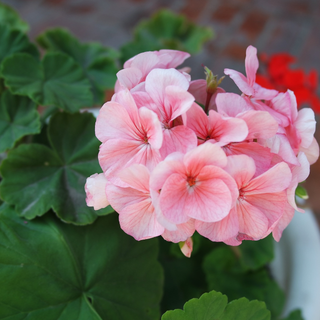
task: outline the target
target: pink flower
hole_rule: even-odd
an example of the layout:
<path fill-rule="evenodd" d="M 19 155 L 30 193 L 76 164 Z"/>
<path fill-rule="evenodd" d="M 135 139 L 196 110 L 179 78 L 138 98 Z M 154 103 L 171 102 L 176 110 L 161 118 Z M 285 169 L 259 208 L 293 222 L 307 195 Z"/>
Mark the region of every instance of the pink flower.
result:
<path fill-rule="evenodd" d="M 207 141 L 223 146 L 231 142 L 238 142 L 242 141 L 247 137 L 248 133 L 248 129 L 245 120 L 229 117 L 223 117 L 217 112 L 213 110 L 209 110 L 209 115 L 207 116 L 201 107 L 195 103 L 191 107 L 187 112 L 187 126 L 195 132 L 197 136 L 199 145 Z"/>
<path fill-rule="evenodd" d="M 145 164 L 151 171 L 161 159 L 159 150 L 162 145 L 163 136 L 160 122 L 156 114 L 152 111 L 144 107 L 138 109 L 129 91 L 124 89 L 115 95 L 115 101 L 107 102 L 101 109 L 97 118 L 96 127 L 96 136 L 102 143 L 99 153 L 99 161 L 100 165 L 107 177 L 114 176 L 119 170 L 136 163 Z"/>
<path fill-rule="evenodd" d="M 287 190 L 288 204 L 285 208 L 284 213 L 280 220 L 277 223 L 273 231 L 273 236 L 276 241 L 280 241 L 281 236 L 283 231 L 288 225 L 291 221 L 294 215 L 294 211 L 296 210 L 303 213 L 305 211 L 297 207 L 295 200 L 295 191 L 298 185 L 298 183 L 302 182 L 306 180 L 310 173 L 310 165 L 306 156 L 303 152 L 299 152 L 298 159 L 300 166 L 296 166 L 292 168 L 292 180 Z"/>
<path fill-rule="evenodd" d="M 237 184 L 239 192 L 239 196 L 234 207 L 231 210 L 229 216 L 222 220 L 211 224 L 196 221 L 196 230 L 202 235 L 214 241 L 224 241 L 233 245 L 240 244 L 243 239 L 259 240 L 271 232 L 282 216 L 284 208 L 287 203 L 286 189 L 290 186 L 292 176 L 289 168 L 287 164 L 283 162 L 276 165 L 264 173 L 254 178 L 255 170 L 255 165 L 252 159 L 244 155 L 237 156 L 228 156 L 228 164 L 225 169 L 232 175 Z M 235 239 L 229 241 L 230 237 Z"/>
<path fill-rule="evenodd" d="M 216 101 L 217 107 L 219 113 L 225 116 L 234 117 L 244 120 L 248 128 L 248 134 L 243 140 L 257 139 L 262 138 L 266 139 L 274 136 L 277 132 L 278 124 L 274 118 L 268 112 L 264 111 L 258 111 L 254 110 L 252 106 L 242 97 L 232 93 L 222 93 L 217 95 Z"/>
<path fill-rule="evenodd" d="M 145 90 L 149 97 L 149 99 L 142 93 L 138 93 L 134 96 L 136 100 L 141 96 L 145 105 L 156 113 L 161 121 L 163 133 L 163 143 L 160 151 L 162 158 L 173 152 L 179 151 L 184 153 L 196 147 L 197 145 L 197 138 L 194 132 L 190 129 L 182 124 L 181 118 L 191 106 L 195 98 L 187 91 L 190 82 L 178 71 L 174 69 L 163 70 L 161 69 L 154 69 L 148 75 L 145 82 Z"/>
<path fill-rule="evenodd" d="M 205 143 L 190 151 L 184 155 L 180 153 L 175 153 L 169 156 L 155 168 L 151 175 L 150 186 L 153 199 L 156 206 L 156 210 L 161 211 L 165 219 L 174 224 L 179 224 L 187 222 L 191 218 L 203 221 L 212 222 L 221 220 L 228 214 L 238 195 L 238 191 L 234 181 L 222 168 L 227 164 L 227 157 L 219 146 L 209 143 Z"/>
<path fill-rule="evenodd" d="M 98 210 L 106 207 L 110 204 L 109 203 L 107 198 L 105 189 L 106 189 L 107 180 L 104 175 L 103 173 L 98 174 L 96 173 L 87 178 L 85 186 L 86 196 L 86 200 L 87 206 L 92 207 L 95 209 L 93 210 Z"/>
<path fill-rule="evenodd" d="M 132 236 L 137 240 L 147 239 L 161 235 L 168 241 L 176 242 L 185 241 L 194 234 L 194 224 L 191 220 L 187 223 L 176 226 L 176 231 L 168 231 L 159 223 L 150 194 L 149 185 L 150 174 L 147 168 L 140 164 L 135 164 L 130 167 L 123 170 L 117 176 L 124 182 L 127 187 L 120 187 L 111 183 L 107 183 L 106 192 L 111 205 L 119 214 L 119 220 L 121 228 L 128 234 Z"/>
<path fill-rule="evenodd" d="M 278 92 L 276 90 L 272 90 L 263 88 L 255 82 L 256 78 L 256 74 L 259 66 L 257 55 L 257 50 L 254 46 L 249 46 L 246 51 L 246 56 L 245 63 L 246 73 L 247 77 L 237 71 L 230 69 L 225 69 L 224 72 L 225 74 L 230 76 L 236 84 L 241 91 L 246 95 L 253 98 L 266 100 L 270 100 L 276 96 Z"/>
<path fill-rule="evenodd" d="M 120 70 L 117 74 L 118 80 L 115 86 L 115 93 L 122 89 L 126 88 L 130 90 L 137 90 L 141 89 L 144 85 L 143 83 L 150 71 L 156 68 L 165 69 L 174 68 L 183 63 L 186 58 L 190 57 L 189 53 L 173 50 L 159 50 L 161 51 L 148 52 L 144 52 L 137 55 L 126 61 L 124 65 L 124 69 Z"/>

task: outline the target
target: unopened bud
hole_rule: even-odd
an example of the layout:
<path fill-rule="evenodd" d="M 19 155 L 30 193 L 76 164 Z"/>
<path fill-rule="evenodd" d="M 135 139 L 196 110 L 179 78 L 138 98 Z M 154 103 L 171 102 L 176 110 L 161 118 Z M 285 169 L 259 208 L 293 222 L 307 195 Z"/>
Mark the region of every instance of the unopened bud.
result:
<path fill-rule="evenodd" d="M 191 255 L 193 248 L 193 242 L 192 237 L 189 237 L 186 241 L 178 243 L 182 253 L 187 257 L 191 257 Z"/>
<path fill-rule="evenodd" d="M 219 79 L 218 80 L 218 75 L 214 75 L 212 71 L 208 68 L 205 66 L 204 68 L 205 70 L 207 86 L 207 90 L 206 88 L 207 93 L 211 94 L 212 95 L 215 93 L 217 88 L 225 77 L 226 76 L 224 76 Z"/>

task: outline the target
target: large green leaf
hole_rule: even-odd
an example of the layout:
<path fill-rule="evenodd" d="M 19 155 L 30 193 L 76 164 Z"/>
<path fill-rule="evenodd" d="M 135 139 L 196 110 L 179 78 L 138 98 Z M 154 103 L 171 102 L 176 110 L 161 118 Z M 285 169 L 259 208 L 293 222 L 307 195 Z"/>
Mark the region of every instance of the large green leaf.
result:
<path fill-rule="evenodd" d="M 103 103 L 104 94 L 104 90 L 113 88 L 116 80 L 116 74 L 118 70 L 114 60 L 118 58 L 119 53 L 113 49 L 105 47 L 98 43 L 81 43 L 71 34 L 67 30 L 60 28 L 53 28 L 55 29 L 48 30 L 43 33 L 37 38 L 37 42 L 46 50 L 62 52 L 72 57 L 83 69 L 83 71 L 91 82 L 92 88 L 96 97 L 96 102 Z"/>
<path fill-rule="evenodd" d="M 29 42 L 27 35 L 22 32 L 18 30 L 13 30 L 8 26 L 0 23 L 0 66 L 4 59 L 14 53 L 21 53 L 21 52 L 29 54 L 37 59 L 39 58 L 39 53 L 37 49 L 33 44 Z M 0 11 L 0 22 L 1 20 L 1 9 Z"/>
<path fill-rule="evenodd" d="M 73 115 L 64 113 L 58 113 L 50 119 L 47 133 L 51 148 L 41 144 L 24 144 L 9 152 L 8 157 L 2 163 L 0 169 L 3 179 L 0 188 L 1 197 L 8 203 L 14 205 L 17 212 L 28 220 L 44 214 L 52 208 L 63 221 L 81 225 L 92 223 L 100 215 L 114 211 L 109 207 L 96 211 L 86 206 L 84 186 L 87 177 L 94 173 L 101 171 L 97 159 L 99 142 L 94 135 L 95 118 L 90 114 L 86 113 Z"/>
<path fill-rule="evenodd" d="M 23 32 L 28 32 L 29 28 L 28 24 L 20 18 L 18 14 L 10 7 L 2 3 L 0 3 L 0 24 L 5 25 L 13 29 L 19 30 Z"/>
<path fill-rule="evenodd" d="M 296 310 L 292 311 L 286 318 L 280 319 L 283 320 L 304 320 L 303 316 L 302 318 L 301 310 Z"/>
<path fill-rule="evenodd" d="M 35 134 L 40 132 L 40 118 L 39 114 L 36 109 L 36 105 L 32 101 L 26 97 L 16 96 L 12 95 L 8 90 L 1 95 L 0 106 L 0 153 L 14 146 L 15 142 L 22 137 L 29 134 Z"/>
<path fill-rule="evenodd" d="M 270 320 L 270 313 L 263 302 L 255 301 L 248 301 L 245 297 L 235 301 L 231 301 L 228 305 L 228 300 L 226 296 L 218 292 L 212 291 L 209 293 L 205 293 L 198 299 L 192 299 L 184 304 L 184 310 L 177 309 L 172 311 L 168 311 L 162 316 L 161 320 Z"/>
<path fill-rule="evenodd" d="M 136 320 L 159 320 L 159 305 L 162 289 L 163 276 L 161 268 L 157 260 L 157 243 L 156 239 L 138 242 L 124 233 L 119 227 L 116 214 L 100 218 L 92 225 L 84 227 L 78 227 L 60 222 L 53 214 L 31 221 L 25 221 L 17 216 L 14 211 L 3 204 L 0 214 L 0 319 L 20 320 L 24 319 L 33 320 L 107 320 L 111 319 Z"/>
<path fill-rule="evenodd" d="M 1 72 L 5 80 L 6 86 L 15 94 L 28 96 L 38 104 L 47 106 L 52 105 L 63 109 L 70 112 L 75 112 L 84 107 L 92 106 L 93 100 L 90 83 L 83 73 L 79 65 L 70 57 L 62 53 L 50 53 L 46 54 L 41 62 L 35 60 L 32 56 L 22 53 L 18 53 L 9 57 L 3 61 Z"/>
<path fill-rule="evenodd" d="M 222 292 L 228 296 L 232 300 L 237 299 L 241 297 L 245 297 L 251 300 L 258 299 L 256 300 L 264 301 L 274 317 L 280 315 L 285 301 L 285 297 L 283 292 L 274 280 L 272 280 L 266 268 L 264 267 L 251 272 L 238 258 L 230 248 L 225 245 L 214 250 L 206 256 L 203 265 L 208 284 L 210 290 L 214 290 Z"/>
<path fill-rule="evenodd" d="M 210 28 L 198 26 L 187 20 L 184 16 L 175 14 L 167 10 L 161 10 L 152 17 L 151 19 L 143 21 L 137 26 L 134 32 L 134 40 L 121 48 L 122 58 L 122 62 L 143 51 L 166 49 L 172 49 L 184 51 L 194 54 L 200 51 L 204 42 L 208 41 L 214 35 Z"/>
<path fill-rule="evenodd" d="M 240 261 L 244 267 L 250 270 L 254 270 L 258 269 L 262 267 L 273 260 L 274 256 L 274 252 L 273 248 L 274 242 L 272 235 L 269 236 L 261 240 L 257 241 L 243 241 L 239 247 L 233 247 L 234 250 L 239 250 L 239 255 Z"/>

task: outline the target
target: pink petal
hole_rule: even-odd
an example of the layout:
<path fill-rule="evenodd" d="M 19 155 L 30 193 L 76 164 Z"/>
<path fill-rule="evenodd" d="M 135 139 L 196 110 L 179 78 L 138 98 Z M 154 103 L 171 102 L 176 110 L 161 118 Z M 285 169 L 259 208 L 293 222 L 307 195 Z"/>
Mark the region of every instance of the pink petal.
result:
<path fill-rule="evenodd" d="M 170 221 L 176 224 L 186 223 L 190 218 L 187 214 L 185 209 L 189 195 L 187 186 L 186 177 L 182 175 L 178 174 L 171 174 L 165 182 L 161 190 L 160 195 L 160 207 L 164 216 Z"/>
<path fill-rule="evenodd" d="M 163 139 L 163 134 L 161 124 L 158 117 L 154 112 L 150 110 L 145 107 L 141 107 L 139 110 L 139 114 L 141 123 L 142 130 L 147 137 L 147 141 L 150 146 L 155 149 L 160 149 L 162 145 Z"/>
<path fill-rule="evenodd" d="M 295 165 L 299 165 L 299 163 L 294 152 L 288 139 L 284 134 L 276 134 L 275 136 L 266 140 L 266 146 L 269 147 L 271 152 L 279 155 L 282 159 L 288 163 Z"/>
<path fill-rule="evenodd" d="M 197 104 L 193 103 L 191 107 L 187 112 L 187 117 L 186 124 L 196 135 L 199 138 L 204 142 L 208 135 L 208 132 L 210 132 L 211 128 L 209 125 L 209 120 L 203 109 Z"/>
<path fill-rule="evenodd" d="M 220 114 L 213 110 L 210 110 L 209 115 L 209 124 L 212 129 L 212 131 L 207 134 L 210 138 L 217 142 L 221 146 L 225 145 L 231 142 L 238 142 L 242 141 L 247 138 L 248 132 L 248 128 L 245 121 L 241 119 L 233 118 L 223 118 Z"/>
<path fill-rule="evenodd" d="M 121 105 L 115 102 L 106 102 L 100 110 L 96 121 L 95 130 L 96 137 L 102 142 L 115 138 L 119 139 L 129 139 L 136 135 L 136 128 L 133 123 L 126 109 Z"/>
<path fill-rule="evenodd" d="M 269 113 L 278 123 L 280 125 L 283 127 L 285 127 L 289 125 L 289 118 L 281 113 L 273 109 L 261 101 L 259 100 L 252 100 L 247 99 L 247 102 L 251 101 L 250 102 L 251 105 L 255 110 L 260 111 L 265 111 Z"/>
<path fill-rule="evenodd" d="M 230 213 L 226 217 L 221 220 L 217 222 L 213 222 L 209 223 L 196 220 L 196 229 L 198 233 L 212 241 L 219 242 L 227 240 L 232 237 L 236 237 L 239 231 L 239 225 L 238 218 L 234 209 L 231 209 Z"/>
<path fill-rule="evenodd" d="M 259 175 L 268 170 L 271 166 L 271 161 L 274 156 L 268 148 L 262 146 L 255 142 L 242 142 L 240 143 L 232 143 L 228 145 L 223 147 L 224 150 L 227 155 L 246 155 L 253 159 L 255 163 L 256 171 L 255 175 Z"/>
<path fill-rule="evenodd" d="M 256 83 L 253 85 L 254 93 L 254 97 L 255 99 L 266 100 L 271 100 L 275 97 L 276 97 L 279 92 L 276 90 L 271 89 L 267 89 L 262 87 Z"/>
<path fill-rule="evenodd" d="M 216 98 L 216 103 L 218 112 L 224 116 L 235 117 L 239 114 L 240 114 L 246 111 L 253 110 L 253 107 L 248 104 L 246 100 L 242 97 L 236 94 L 230 93 L 219 93 Z"/>
<path fill-rule="evenodd" d="M 138 163 L 145 165 L 150 171 L 159 163 L 161 159 L 160 154 L 158 150 L 154 150 L 146 144 L 141 144 L 139 141 L 119 139 L 112 139 L 102 144 L 98 156 L 99 162 L 101 167 L 105 173 L 107 177 L 116 175 L 120 170 L 133 164 Z"/>
<path fill-rule="evenodd" d="M 130 91 L 126 89 L 124 89 L 117 93 L 113 96 L 113 101 L 118 103 L 124 108 L 125 108 L 132 122 L 136 124 L 139 120 L 138 119 L 138 109 L 136 104 Z"/>
<path fill-rule="evenodd" d="M 135 204 L 139 204 L 140 202 L 149 201 L 150 203 L 150 197 L 147 193 L 128 187 L 120 187 L 115 185 L 109 182 L 106 186 L 106 193 L 109 201 L 114 210 L 120 213 L 127 207 Z"/>
<path fill-rule="evenodd" d="M 145 193 L 149 193 L 149 186 L 150 174 L 148 170 L 144 165 L 138 164 L 133 164 L 133 165 L 121 171 L 118 175 L 118 177 L 130 187 Z"/>
<path fill-rule="evenodd" d="M 315 116 L 313 110 L 309 108 L 306 108 L 299 110 L 297 118 L 294 124 L 294 125 L 298 131 L 301 137 L 301 147 L 306 148 L 308 148 L 311 144 L 313 140 L 314 132 L 315 134 L 316 125 Z"/>
<path fill-rule="evenodd" d="M 268 229 L 265 235 L 266 237 L 270 233 L 283 215 L 283 211 L 287 203 L 287 196 L 285 191 L 275 193 L 270 193 L 250 195 L 246 195 L 246 201 L 252 205 L 260 210 L 268 220 Z"/>
<path fill-rule="evenodd" d="M 193 103 L 195 98 L 188 92 L 181 88 L 177 86 L 167 86 L 165 89 L 165 98 L 162 112 L 164 112 L 163 118 L 167 121 L 171 121 L 175 119 L 179 116 L 188 111 Z"/>
<path fill-rule="evenodd" d="M 292 170 L 292 180 L 290 185 L 288 189 L 287 190 L 288 201 L 291 206 L 296 210 L 300 212 L 304 212 L 304 210 L 298 208 L 295 201 L 295 191 L 297 187 L 299 182 L 302 182 L 306 180 L 310 173 L 310 165 L 308 160 L 306 156 L 303 152 L 300 152 L 297 158 L 300 164 L 300 166 L 295 166 Z"/>
<path fill-rule="evenodd" d="M 315 138 L 314 137 L 311 144 L 308 148 L 304 148 L 300 146 L 299 151 L 304 152 L 310 164 L 311 165 L 315 163 L 318 160 L 319 156 L 319 146 Z"/>
<path fill-rule="evenodd" d="M 209 110 L 213 110 L 217 111 L 216 99 L 218 94 L 221 93 L 225 93 L 227 92 L 223 89 L 219 87 L 218 88 L 217 86 L 216 91 L 211 97 L 209 104 Z"/>
<path fill-rule="evenodd" d="M 146 78 L 145 87 L 146 91 L 157 105 L 164 105 L 165 91 L 167 86 L 177 86 L 186 91 L 188 91 L 189 83 L 185 76 L 178 71 L 174 69 L 155 69 L 150 72 Z"/>
<path fill-rule="evenodd" d="M 234 70 L 230 69 L 224 69 L 224 72 L 225 74 L 230 76 L 230 77 L 235 83 L 241 91 L 242 92 L 247 95 L 249 96 L 253 96 L 254 94 L 254 90 L 250 84 L 248 82 L 247 78 L 242 74 Z"/>
<path fill-rule="evenodd" d="M 256 77 L 256 73 L 258 69 L 259 65 L 258 59 L 257 56 L 257 49 L 254 47 L 250 45 L 247 49 L 246 51 L 245 66 L 248 84 L 252 87 L 254 85 Z"/>
<path fill-rule="evenodd" d="M 180 152 L 185 153 L 197 147 L 197 138 L 194 132 L 189 128 L 185 126 L 182 125 L 171 128 L 173 129 L 165 129 L 163 132 L 163 143 L 160 152 L 163 159 L 168 155 L 174 152 Z"/>
<path fill-rule="evenodd" d="M 240 200 L 236 206 L 236 211 L 238 216 L 239 222 L 239 232 L 249 236 L 256 240 L 261 239 L 265 234 L 268 228 L 268 220 L 264 214 L 256 207 L 244 200 Z"/>
<path fill-rule="evenodd" d="M 98 174 L 96 173 L 87 178 L 85 186 L 86 196 L 86 200 L 87 206 L 92 207 L 96 210 L 107 207 L 109 204 L 106 194 L 106 188 L 107 180 L 104 175 L 103 173 Z"/>
<path fill-rule="evenodd" d="M 280 92 L 270 101 L 270 105 L 272 108 L 273 109 L 279 113 L 283 114 L 285 116 L 293 123 L 295 119 L 296 118 L 292 119 L 291 103 L 291 99 L 289 93 L 287 92 L 284 93 Z"/>
<path fill-rule="evenodd" d="M 231 196 L 231 202 L 233 207 L 235 203 L 238 198 L 239 194 L 239 192 L 235 179 L 226 171 L 225 170 L 215 166 L 206 166 L 206 167 L 202 169 L 201 174 L 199 177 L 202 175 L 206 175 L 208 176 L 203 178 L 205 179 L 208 178 L 213 175 L 214 179 L 218 179 L 225 183 L 226 185 L 229 189 Z"/>
<path fill-rule="evenodd" d="M 140 81 L 144 81 L 149 72 L 156 67 L 159 62 L 159 58 L 157 53 L 155 52 L 144 52 L 135 56 L 131 63 L 131 67 L 137 68 L 137 69 L 141 71 L 142 76 Z"/>
<path fill-rule="evenodd" d="M 117 77 L 119 82 L 123 87 L 128 89 L 129 90 L 130 90 L 136 86 L 141 80 L 143 75 L 141 71 L 137 68 L 131 67 L 129 68 L 120 70 L 117 74 Z M 122 90 L 118 91 L 117 89 L 117 92 L 119 92 Z"/>
<path fill-rule="evenodd" d="M 157 222 L 156 215 L 150 199 L 146 199 L 146 200 L 127 206 L 120 212 L 119 216 L 119 220 L 121 228 L 128 234 L 132 236 L 137 240 L 141 240 L 156 237 L 160 235 L 164 232 L 164 228 Z"/>
<path fill-rule="evenodd" d="M 281 238 L 283 230 L 288 226 L 294 216 L 295 210 L 288 204 L 284 207 L 283 214 L 281 218 L 278 222 L 273 231 L 273 236 L 276 241 L 279 242 Z"/>
<path fill-rule="evenodd" d="M 198 79 L 200 80 L 195 80 L 190 82 L 190 85 L 188 90 L 194 97 L 196 101 L 197 102 L 203 104 L 201 105 L 205 105 L 207 96 L 207 90 L 206 92 L 207 87 L 207 83 L 206 80 L 202 79 Z"/>
<path fill-rule="evenodd" d="M 256 170 L 256 166 L 255 165 L 254 160 L 246 155 L 230 155 L 232 156 L 228 156 L 228 163 L 226 167 L 223 169 L 225 170 L 233 177 L 237 185 L 238 189 L 240 189 L 250 181 L 254 175 Z"/>
<path fill-rule="evenodd" d="M 245 121 L 247 125 L 249 130 L 249 135 L 245 138 L 250 139 L 257 139 L 261 138 L 263 139 L 267 139 L 274 136 L 277 132 L 278 128 L 278 123 L 268 112 L 251 110 L 238 116 Z"/>
<path fill-rule="evenodd" d="M 207 222 L 214 222 L 219 221 L 225 217 L 230 211 L 232 203 L 232 198 L 230 189 L 222 179 L 219 179 L 221 175 L 221 169 L 214 166 L 205 166 L 198 176 L 194 187 L 188 187 L 189 196 L 186 201 L 185 212 L 187 215 L 195 219 Z M 236 188 L 235 182 L 233 186 L 235 190 Z M 229 182 L 232 179 L 231 176 Z"/>
<path fill-rule="evenodd" d="M 264 173 L 250 181 L 243 189 L 246 195 L 257 194 L 269 193 L 273 193 L 280 192 L 288 188 L 291 182 L 292 178 L 292 174 L 290 169 L 288 165 L 284 162 L 277 164 Z"/>
<path fill-rule="evenodd" d="M 193 219 L 189 219 L 186 223 L 180 224 L 177 225 L 177 230 L 173 231 L 170 231 L 166 229 L 162 235 L 163 238 L 167 241 L 173 242 L 176 243 L 183 241 L 187 241 L 187 239 L 191 237 L 195 231 L 194 221 Z"/>
<path fill-rule="evenodd" d="M 188 172 L 192 172 L 193 175 L 198 175 L 204 166 L 211 165 L 220 167 L 224 167 L 227 163 L 227 158 L 224 152 L 218 145 L 213 144 L 207 142 L 207 143 L 203 144 L 188 152 L 184 157 L 184 163 Z"/>
<path fill-rule="evenodd" d="M 175 50 L 163 49 L 159 51 L 158 56 L 160 60 L 161 61 L 166 59 L 168 61 L 165 65 L 165 68 L 175 68 L 183 63 L 186 59 L 190 57 L 190 54 L 186 52 Z M 168 58 L 169 56 L 169 60 Z"/>

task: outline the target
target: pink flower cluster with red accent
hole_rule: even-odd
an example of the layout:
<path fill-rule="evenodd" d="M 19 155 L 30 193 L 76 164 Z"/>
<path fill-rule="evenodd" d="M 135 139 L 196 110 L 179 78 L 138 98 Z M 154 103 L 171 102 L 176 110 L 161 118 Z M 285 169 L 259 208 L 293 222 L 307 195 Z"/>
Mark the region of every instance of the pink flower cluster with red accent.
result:
<path fill-rule="evenodd" d="M 308 73 L 301 69 L 292 69 L 290 64 L 296 63 L 296 58 L 287 53 L 278 53 L 268 57 L 264 53 L 261 57 L 264 67 L 264 72 L 257 74 L 256 82 L 266 88 L 273 89 L 284 92 L 288 89 L 293 91 L 297 100 L 298 108 L 305 104 L 309 104 L 316 113 L 320 113 L 320 99 L 317 95 L 318 81 L 318 73 L 314 68 Z"/>
<path fill-rule="evenodd" d="M 112 99 L 101 107 L 96 123 L 96 136 L 102 142 L 98 157 L 103 173 L 89 177 L 86 184 L 87 204 L 97 210 L 110 204 L 119 214 L 120 227 L 128 234 L 139 240 L 160 236 L 171 242 L 187 242 L 183 247 L 186 255 L 190 255 L 192 248 L 190 238 L 195 231 L 213 241 L 219 241 L 238 246 L 243 240 L 259 240 L 271 233 L 277 241 L 292 218 L 295 209 L 301 211 L 295 204 L 295 190 L 299 182 L 304 181 L 309 174 L 310 165 L 316 161 L 319 155 L 319 147 L 313 136 L 315 131 L 314 112 L 310 109 L 297 110 L 295 94 L 289 90 L 284 93 L 264 88 L 256 83 L 256 73 L 259 65 L 256 48 L 249 46 L 246 53 L 246 76 L 234 70 L 225 69 L 225 74 L 230 76 L 242 92 L 242 96 L 225 92 L 213 79 L 191 81 L 186 69 L 175 69 L 190 55 L 184 52 L 169 50 L 142 53 L 125 62 L 124 69 L 117 74 L 118 79 Z"/>

